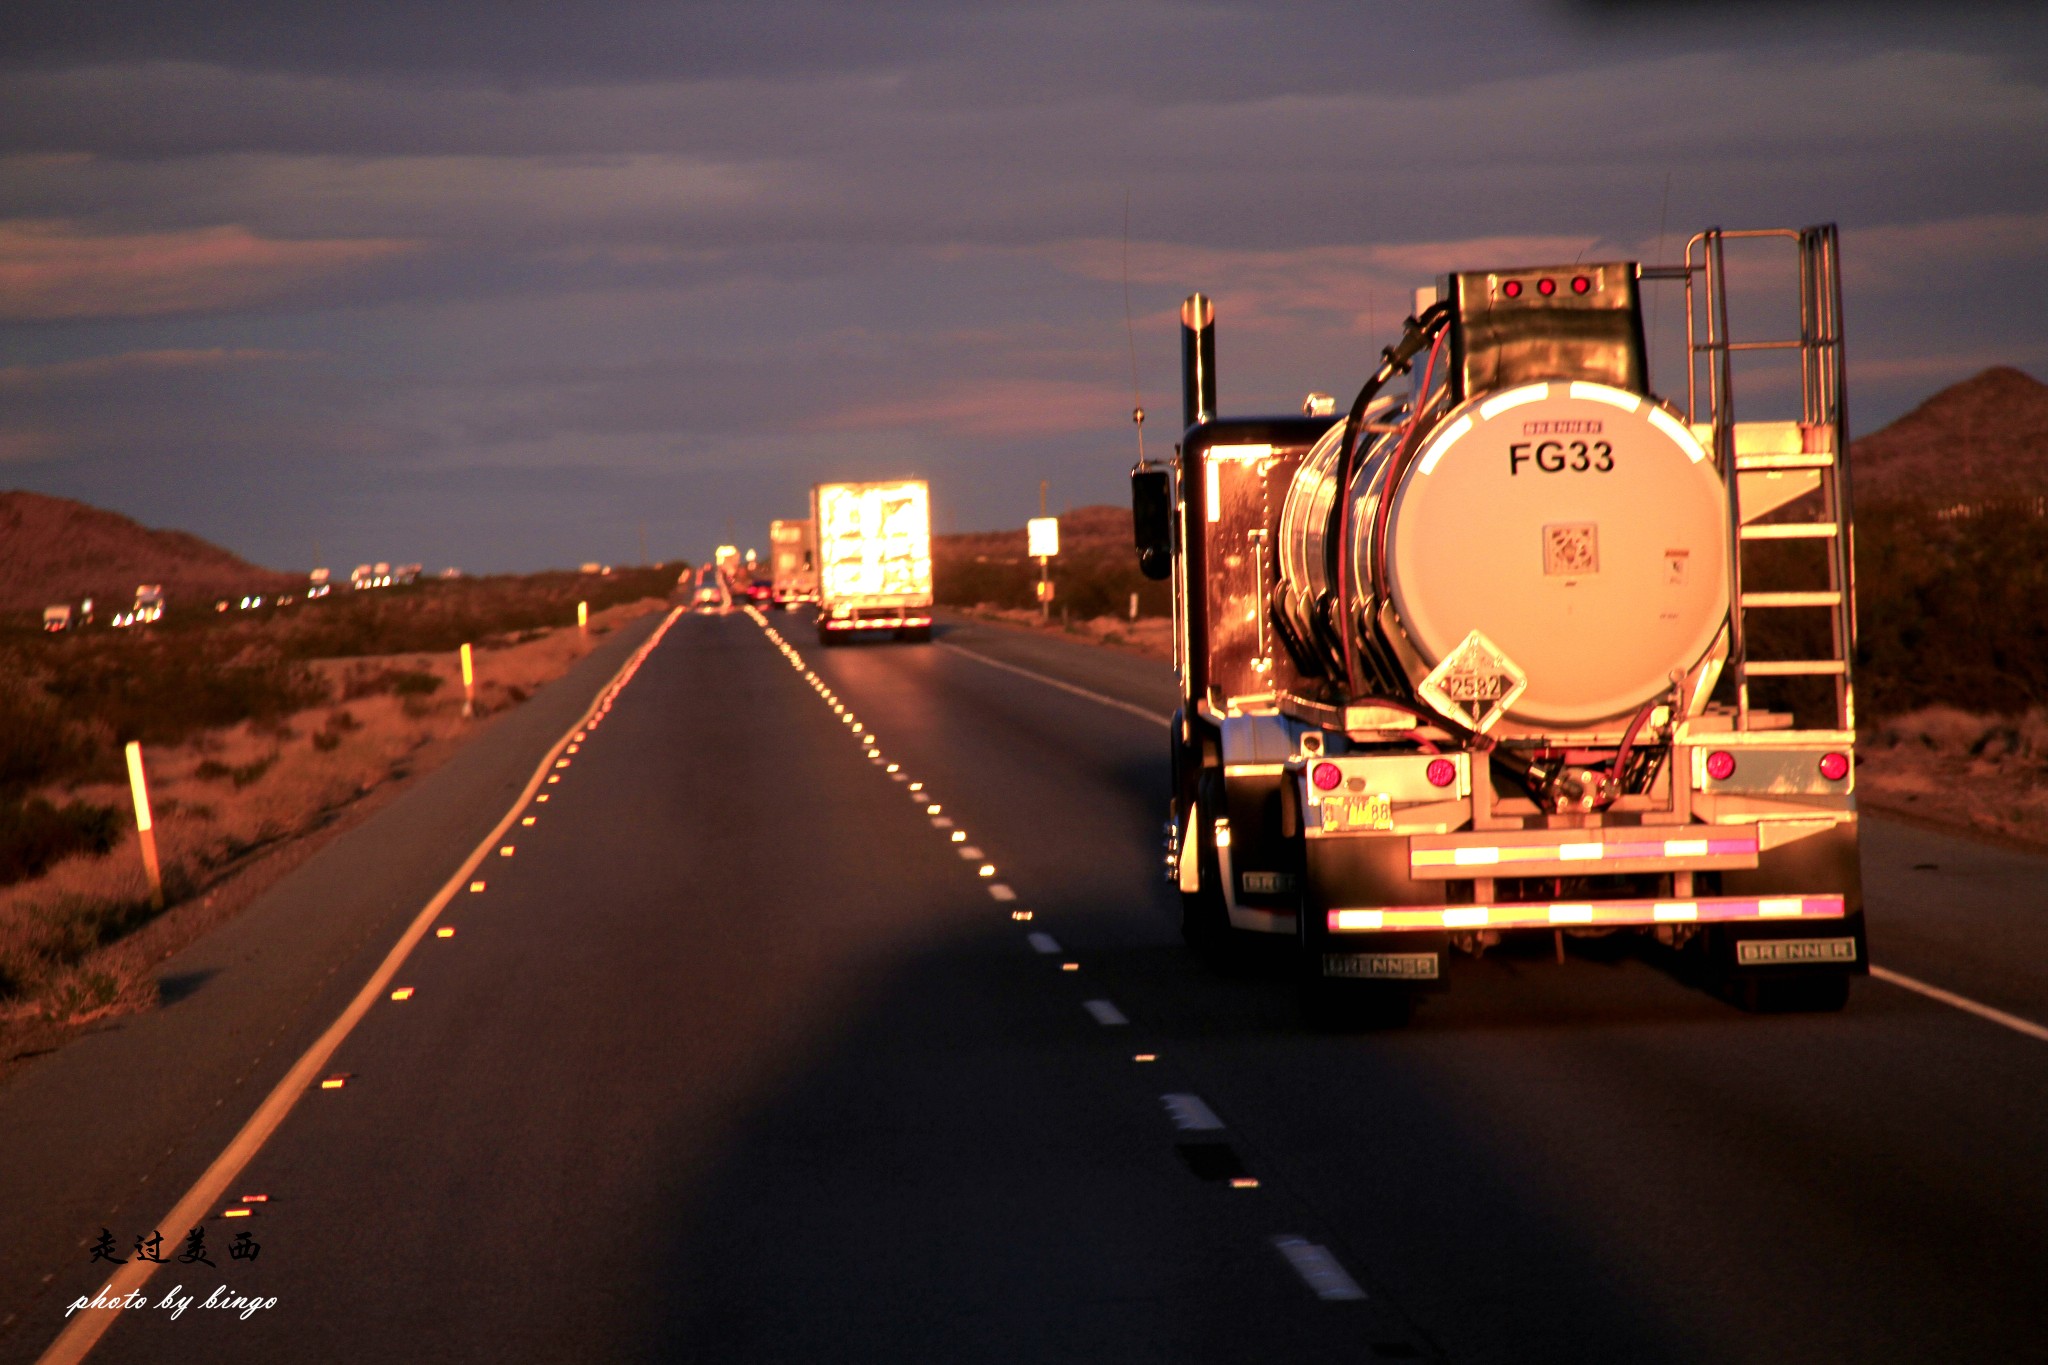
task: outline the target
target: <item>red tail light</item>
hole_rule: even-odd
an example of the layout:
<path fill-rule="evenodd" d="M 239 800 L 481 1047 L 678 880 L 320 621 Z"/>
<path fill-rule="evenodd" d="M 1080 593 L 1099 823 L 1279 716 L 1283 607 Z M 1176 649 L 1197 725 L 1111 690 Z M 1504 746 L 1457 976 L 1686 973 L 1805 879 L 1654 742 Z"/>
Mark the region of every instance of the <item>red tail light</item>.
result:
<path fill-rule="evenodd" d="M 1587 277 L 1582 275 L 1573 277 L 1571 284 L 1572 289 L 1575 294 L 1582 295 L 1588 293 L 1591 287 L 1591 280 Z"/>
<path fill-rule="evenodd" d="M 1519 297 L 1523 290 L 1522 282 L 1518 280 L 1507 280 L 1502 286 L 1502 292 L 1504 296 L 1511 299 Z"/>
<path fill-rule="evenodd" d="M 1315 765 L 1312 771 L 1312 782 L 1317 789 L 1323 791 L 1333 790 L 1342 783 L 1342 771 L 1335 763 L 1322 762 Z"/>
<path fill-rule="evenodd" d="M 1456 781 L 1457 771 L 1455 763 L 1445 758 L 1436 758 L 1428 764 L 1425 773 L 1426 779 L 1433 787 L 1444 788 L 1451 786 Z"/>
<path fill-rule="evenodd" d="M 1725 780 L 1732 776 L 1736 767 L 1735 755 L 1727 751 L 1713 751 L 1708 754 L 1705 763 L 1705 769 L 1708 777 L 1714 780 Z"/>
<path fill-rule="evenodd" d="M 1831 752 L 1822 756 L 1819 762 L 1819 769 L 1822 776 L 1829 781 L 1838 781 L 1847 776 L 1851 765 L 1849 757 L 1842 752 Z"/>
<path fill-rule="evenodd" d="M 1553 279 L 1546 277 L 1538 280 L 1537 289 L 1540 294 L 1547 297 L 1555 293 L 1556 289 L 1556 283 Z"/>

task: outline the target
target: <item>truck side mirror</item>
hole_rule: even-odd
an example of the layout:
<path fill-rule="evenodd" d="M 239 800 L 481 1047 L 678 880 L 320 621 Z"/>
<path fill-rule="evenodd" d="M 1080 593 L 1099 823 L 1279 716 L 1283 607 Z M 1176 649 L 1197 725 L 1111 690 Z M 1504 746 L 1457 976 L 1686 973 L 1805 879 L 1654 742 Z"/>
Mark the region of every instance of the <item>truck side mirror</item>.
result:
<path fill-rule="evenodd" d="M 1167 469 L 1142 466 L 1132 469 L 1131 480 L 1134 534 L 1141 572 L 1149 579 L 1164 580 L 1170 576 L 1173 550 L 1171 474 Z"/>

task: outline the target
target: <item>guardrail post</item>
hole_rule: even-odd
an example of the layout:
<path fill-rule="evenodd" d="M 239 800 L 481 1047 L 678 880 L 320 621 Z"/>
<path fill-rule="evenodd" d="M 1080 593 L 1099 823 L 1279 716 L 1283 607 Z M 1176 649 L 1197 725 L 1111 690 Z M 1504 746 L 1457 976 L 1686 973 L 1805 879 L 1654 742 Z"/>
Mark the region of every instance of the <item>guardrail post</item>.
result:
<path fill-rule="evenodd" d="M 129 741 L 126 746 L 126 757 L 144 866 L 151 892 L 152 907 L 161 910 L 165 903 L 160 862 L 155 839 L 140 745 L 138 741 Z"/>

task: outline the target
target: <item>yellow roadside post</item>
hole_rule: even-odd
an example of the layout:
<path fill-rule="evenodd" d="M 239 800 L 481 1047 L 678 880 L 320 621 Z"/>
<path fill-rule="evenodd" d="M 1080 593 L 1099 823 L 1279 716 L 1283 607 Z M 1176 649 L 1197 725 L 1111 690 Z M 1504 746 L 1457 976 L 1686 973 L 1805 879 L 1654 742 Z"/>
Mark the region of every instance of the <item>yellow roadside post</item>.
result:
<path fill-rule="evenodd" d="M 155 840 L 140 746 L 139 741 L 129 741 L 126 746 L 126 758 L 145 870 L 150 885 L 152 907 L 162 909 L 165 902 L 159 858 Z"/>
<path fill-rule="evenodd" d="M 588 615 L 588 601 L 578 601 L 577 620 L 579 631 L 587 631 Z"/>
<path fill-rule="evenodd" d="M 460 657 L 462 678 L 465 694 L 463 717 L 468 718 L 473 716 L 474 680 L 472 649 L 470 644 L 466 642 L 460 646 Z"/>

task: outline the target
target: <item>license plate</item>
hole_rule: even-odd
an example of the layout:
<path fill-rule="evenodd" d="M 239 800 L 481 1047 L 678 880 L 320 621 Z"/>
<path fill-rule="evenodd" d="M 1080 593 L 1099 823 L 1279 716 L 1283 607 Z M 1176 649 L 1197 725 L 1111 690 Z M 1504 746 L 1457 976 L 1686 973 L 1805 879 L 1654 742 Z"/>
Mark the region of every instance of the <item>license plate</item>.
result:
<path fill-rule="evenodd" d="M 1294 889 L 1294 876 L 1286 873 L 1248 870 L 1242 873 L 1243 890 L 1247 894 L 1283 894 Z"/>
<path fill-rule="evenodd" d="M 1765 965 L 1849 962 L 1856 961 L 1855 939 L 1851 938 L 1824 939 L 1739 940 L 1736 946 L 1737 962 L 1742 965 Z"/>
<path fill-rule="evenodd" d="M 1326 953 L 1323 957 L 1323 974 L 1327 977 L 1391 980 L 1435 980 L 1440 974 L 1440 959 L 1437 953 Z"/>
<path fill-rule="evenodd" d="M 1365 795 L 1335 795 L 1323 798 L 1319 804 L 1321 826 L 1326 832 L 1352 829 L 1387 830 L 1392 829 L 1391 800 L 1387 793 Z"/>

